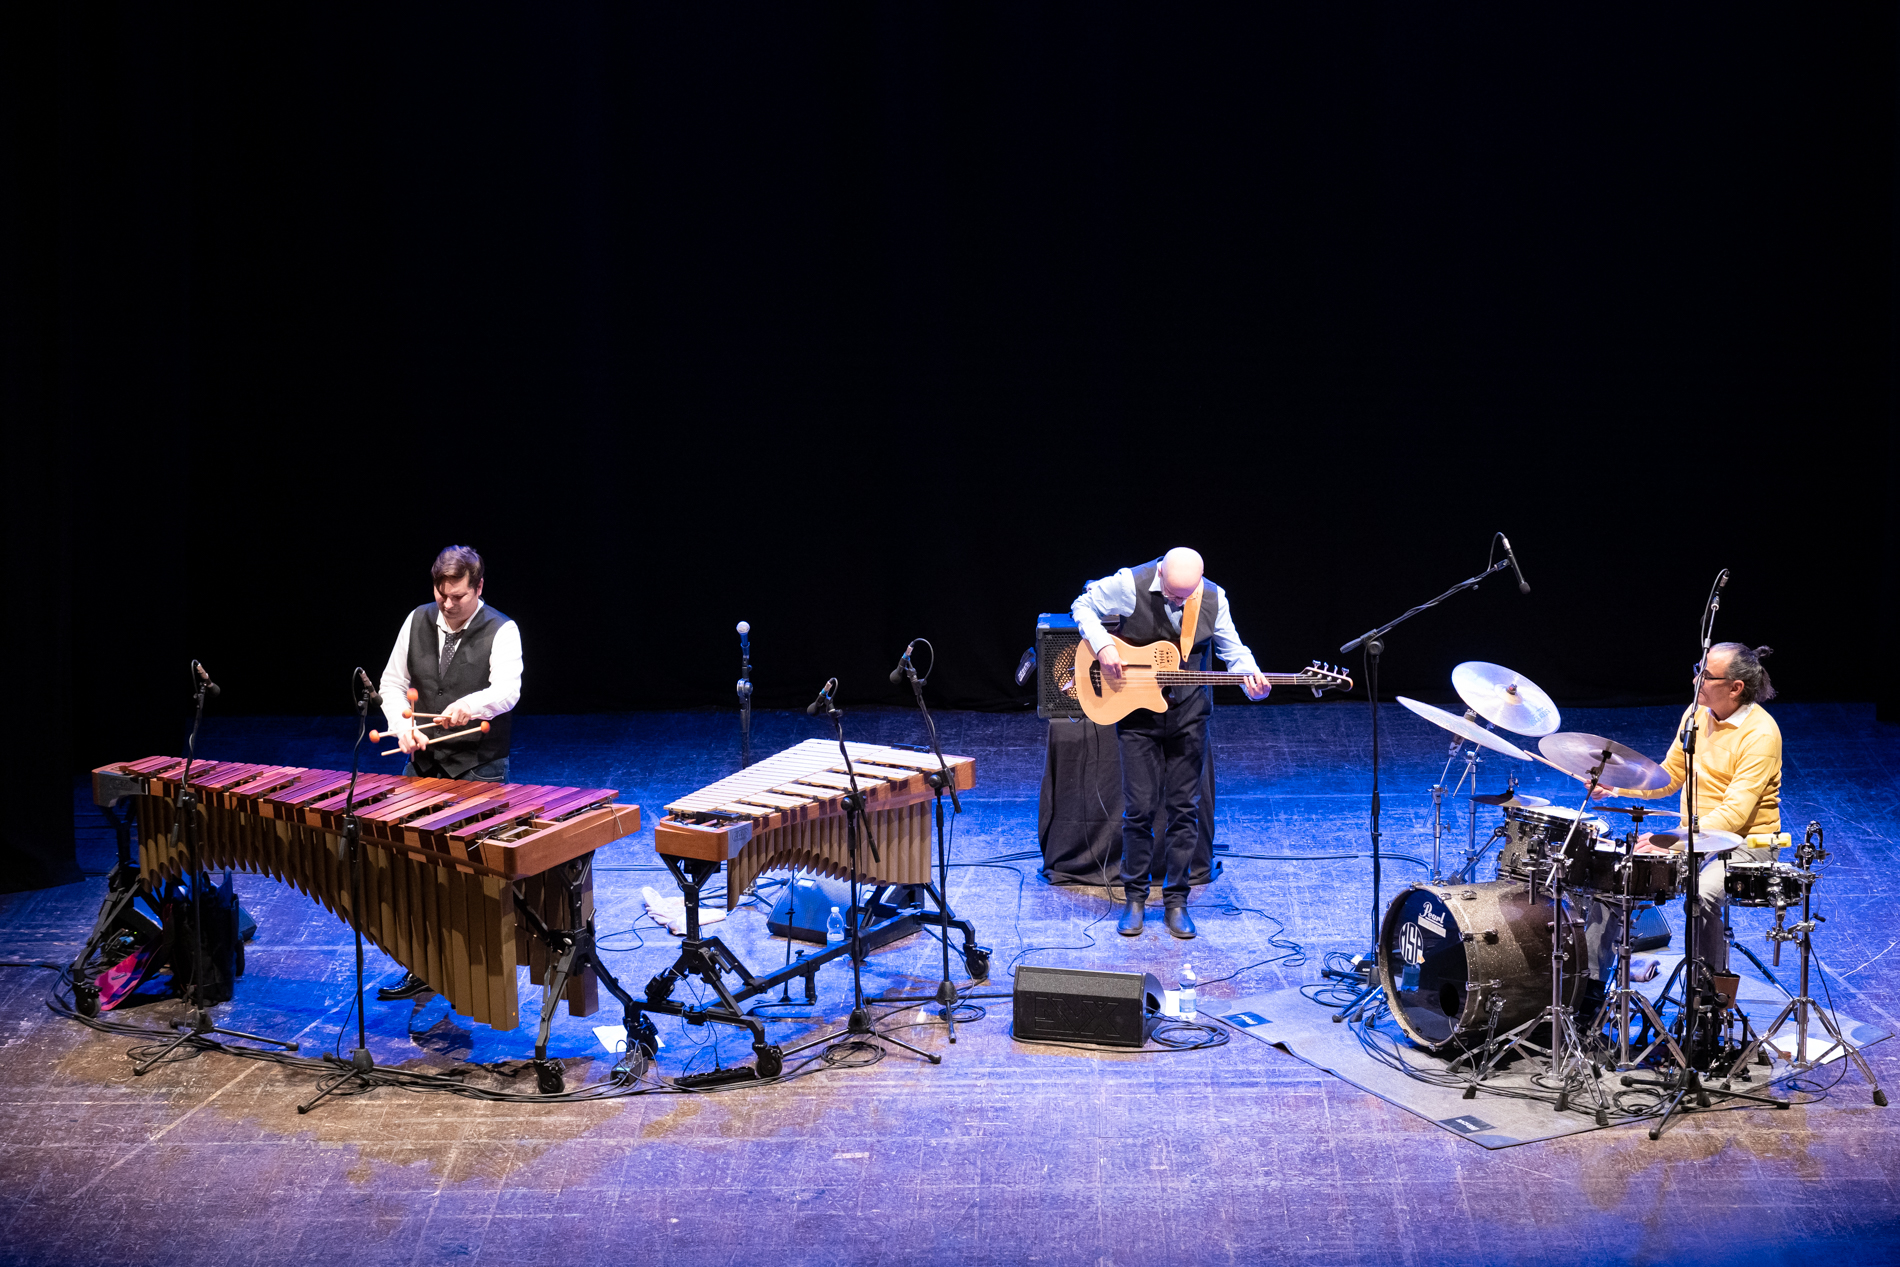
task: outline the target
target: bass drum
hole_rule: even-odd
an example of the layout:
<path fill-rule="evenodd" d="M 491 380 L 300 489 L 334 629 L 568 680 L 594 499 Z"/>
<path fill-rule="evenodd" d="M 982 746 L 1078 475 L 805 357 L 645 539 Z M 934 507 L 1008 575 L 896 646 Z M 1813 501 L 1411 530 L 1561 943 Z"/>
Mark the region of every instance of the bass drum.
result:
<path fill-rule="evenodd" d="M 1494 999 L 1498 1006 L 1494 1032 L 1500 1034 L 1536 1017 L 1551 1001 L 1551 903 L 1547 895 L 1532 903 L 1524 883 L 1503 880 L 1473 884 L 1414 883 L 1392 900 L 1382 923 L 1378 962 L 1387 1002 L 1398 1025 L 1414 1042 L 1432 1052 L 1480 1045 L 1492 1029 L 1490 1013 Z M 1583 923 L 1568 920 L 1570 965 L 1579 970 L 1586 962 Z M 1566 1003 L 1574 1006 L 1581 972 L 1566 972 Z"/>

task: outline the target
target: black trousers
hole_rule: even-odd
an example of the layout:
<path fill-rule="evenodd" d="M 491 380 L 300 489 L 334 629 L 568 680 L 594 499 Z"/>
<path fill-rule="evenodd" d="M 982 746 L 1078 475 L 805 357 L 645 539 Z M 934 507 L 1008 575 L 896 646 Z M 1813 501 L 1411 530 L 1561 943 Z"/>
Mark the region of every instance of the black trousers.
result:
<path fill-rule="evenodd" d="M 1138 709 L 1117 726 L 1124 799 L 1120 879 L 1126 896 L 1146 898 L 1158 840 L 1162 851 L 1164 903 L 1185 904 L 1190 892 L 1189 873 L 1200 838 L 1201 787 L 1209 708 L 1204 702 L 1204 692 L 1197 690 L 1189 700 L 1160 714 Z"/>

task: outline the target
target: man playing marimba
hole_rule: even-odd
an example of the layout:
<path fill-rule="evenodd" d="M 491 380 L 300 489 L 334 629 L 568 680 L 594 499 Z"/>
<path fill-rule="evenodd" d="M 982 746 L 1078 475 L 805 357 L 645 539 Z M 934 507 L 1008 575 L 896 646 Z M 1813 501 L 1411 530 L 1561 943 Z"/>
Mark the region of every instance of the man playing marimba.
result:
<path fill-rule="evenodd" d="M 439 553 L 430 571 L 436 600 L 418 607 L 403 622 L 380 681 L 389 730 L 409 758 L 404 776 L 507 782 L 511 711 L 519 701 L 523 663 L 520 634 L 517 623 L 483 602 L 484 563 L 471 547 L 451 545 Z M 430 988 L 412 973 L 378 992 L 381 999 L 415 998 Z M 435 733 L 446 734 L 488 721 L 488 731 L 436 747 L 426 738 L 431 719 L 441 727 Z M 414 719 L 404 717 L 412 686 L 418 693 Z"/>

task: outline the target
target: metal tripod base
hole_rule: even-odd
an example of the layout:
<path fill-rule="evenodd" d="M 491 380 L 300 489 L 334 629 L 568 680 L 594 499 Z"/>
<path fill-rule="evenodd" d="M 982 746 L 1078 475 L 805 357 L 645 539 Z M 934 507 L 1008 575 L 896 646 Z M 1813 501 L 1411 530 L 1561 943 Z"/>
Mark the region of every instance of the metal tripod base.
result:
<path fill-rule="evenodd" d="M 1785 1072 L 1773 1075 L 1775 1079 L 1807 1072 L 1822 1065 L 1837 1048 L 1854 1063 L 1871 1087 L 1873 1104 L 1886 1108 L 1888 1099 L 1857 1046 L 1845 1037 L 1830 1012 L 1814 1000 L 1804 995 L 1790 999 L 1772 1023 L 1746 1047 L 1730 1069 L 1723 1086 L 1742 1072 L 1759 1051 L 1770 1064 L 1781 1053 L 1768 1041 L 1793 1017 L 1797 1026 L 1797 1048 L 1795 1057 L 1781 1057 L 1788 1063 Z M 1807 1055 L 1808 1023 L 1811 1016 L 1818 1016 L 1833 1041 L 1819 1056 L 1811 1058 Z"/>
<path fill-rule="evenodd" d="M 934 1065 L 943 1063 L 941 1056 L 923 1050 L 872 1026 L 868 1012 L 861 1008 L 853 1008 L 846 1026 L 842 1029 L 784 1050 L 784 1055 L 790 1055 L 816 1047 L 826 1046 L 842 1038 L 871 1039 L 892 1044 L 926 1060 Z"/>
<path fill-rule="evenodd" d="M 1562 1005 L 1546 1007 L 1539 1015 L 1451 1062 L 1452 1071 L 1467 1060 L 1473 1060 L 1472 1076 L 1464 1097 L 1474 1099 L 1477 1087 L 1493 1074 L 1506 1055 L 1515 1050 L 1547 1061 L 1547 1075 L 1555 1083 L 1557 1112 L 1569 1111 L 1573 1083 L 1581 1082 L 1595 1102 L 1594 1117 L 1598 1126 L 1607 1126 L 1610 1102 L 1601 1085 L 1601 1066 L 1586 1057 L 1571 1008 Z M 1548 1049 L 1532 1041 L 1529 1036 L 1539 1025 L 1550 1024 L 1553 1044 Z M 1482 1065 L 1475 1064 L 1475 1058 L 1488 1050 Z"/>
<path fill-rule="evenodd" d="M 246 1032 L 212 1025 L 208 1009 L 192 1006 L 180 1026 L 182 1032 L 161 1050 L 134 1066 L 133 1075 L 141 1076 L 160 1063 L 175 1050 L 190 1041 L 208 1034 L 217 1034 L 269 1045 L 293 1052 L 298 1051 L 298 1044 L 293 1041 L 278 1040 Z"/>
<path fill-rule="evenodd" d="M 346 1086 L 353 1086 L 352 1094 L 370 1089 L 374 1085 L 368 1076 L 374 1069 L 373 1059 L 366 1048 L 353 1049 L 349 1060 L 345 1061 L 329 1053 L 324 1053 L 323 1060 L 340 1067 L 340 1071 L 323 1082 L 312 1099 L 298 1106 L 297 1111 L 300 1115 L 308 1113 L 324 1100 L 332 1095 L 343 1094 Z"/>

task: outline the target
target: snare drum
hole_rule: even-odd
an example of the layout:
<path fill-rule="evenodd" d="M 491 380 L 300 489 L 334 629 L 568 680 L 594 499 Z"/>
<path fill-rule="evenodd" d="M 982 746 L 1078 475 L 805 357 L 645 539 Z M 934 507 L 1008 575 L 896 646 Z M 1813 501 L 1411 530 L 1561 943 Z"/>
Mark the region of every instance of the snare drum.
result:
<path fill-rule="evenodd" d="M 1679 895 L 1680 871 L 1678 860 L 1670 855 L 1636 853 L 1626 856 L 1622 847 L 1614 844 L 1599 844 L 1590 855 L 1590 872 L 1586 883 L 1580 886 L 1605 896 L 1615 896 L 1624 894 L 1624 871 L 1627 866 L 1630 881 L 1627 894 L 1633 899 L 1652 902 L 1666 901 Z"/>
<path fill-rule="evenodd" d="M 1735 860 L 1727 862 L 1724 886 L 1729 904 L 1742 907 L 1785 907 L 1801 904 L 1810 875 L 1791 865 L 1772 861 Z"/>
<path fill-rule="evenodd" d="M 1537 807 L 1506 806 L 1503 811 L 1506 843 L 1499 862 L 1499 878 L 1549 880 L 1549 858 L 1564 845 L 1579 817 L 1578 810 L 1556 806 Z M 1589 887 L 1592 872 L 1595 842 L 1608 836 L 1608 823 L 1599 816 L 1582 815 L 1569 851 L 1563 882 L 1568 887 Z"/>

